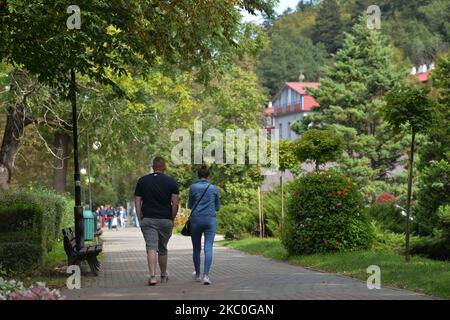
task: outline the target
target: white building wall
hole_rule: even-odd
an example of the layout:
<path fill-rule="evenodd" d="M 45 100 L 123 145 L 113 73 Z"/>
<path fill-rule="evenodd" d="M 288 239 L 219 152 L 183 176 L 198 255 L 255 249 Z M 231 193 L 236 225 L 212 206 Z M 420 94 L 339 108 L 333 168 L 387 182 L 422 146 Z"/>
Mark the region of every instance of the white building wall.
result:
<path fill-rule="evenodd" d="M 298 112 L 300 113 L 296 113 L 284 115 L 277 115 L 274 119 L 274 126 L 276 129 L 280 129 L 279 135 L 280 139 L 286 139 L 295 140 L 300 136 L 290 129 L 289 124 L 291 125 L 300 120 L 308 113 L 302 112 Z M 281 128 L 280 128 L 280 124 L 281 124 Z"/>

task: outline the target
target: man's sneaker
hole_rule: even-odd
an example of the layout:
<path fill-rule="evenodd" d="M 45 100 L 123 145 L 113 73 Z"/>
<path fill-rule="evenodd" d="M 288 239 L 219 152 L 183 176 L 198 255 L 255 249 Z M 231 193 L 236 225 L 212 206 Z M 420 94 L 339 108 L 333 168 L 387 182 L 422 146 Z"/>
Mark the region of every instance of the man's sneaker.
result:
<path fill-rule="evenodd" d="M 203 284 L 206 285 L 210 285 L 212 283 L 208 275 L 204 275 L 203 278 Z"/>
<path fill-rule="evenodd" d="M 196 281 L 200 282 L 201 280 L 200 275 L 197 275 L 195 271 L 192 273 L 192 277 L 194 281 Z"/>

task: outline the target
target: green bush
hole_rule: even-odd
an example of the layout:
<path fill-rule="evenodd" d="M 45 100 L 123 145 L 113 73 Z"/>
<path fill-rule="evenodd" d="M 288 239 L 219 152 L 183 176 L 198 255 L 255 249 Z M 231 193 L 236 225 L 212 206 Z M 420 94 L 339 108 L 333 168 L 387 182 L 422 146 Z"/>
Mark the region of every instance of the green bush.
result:
<path fill-rule="evenodd" d="M 21 242 L 29 243 L 39 246 L 43 254 L 47 251 L 48 245 L 47 247 L 48 240 L 44 218 L 44 213 L 41 207 L 33 203 L 18 202 L 9 204 L 2 202 L 0 204 L 0 219 L 3 223 L 0 223 L 0 243 Z"/>
<path fill-rule="evenodd" d="M 45 223 L 41 227 L 40 232 L 46 236 L 44 242 L 46 247 L 51 245 L 52 241 L 60 238 L 62 226 L 62 222 L 68 220 L 68 217 L 73 216 L 73 210 L 70 209 L 68 200 L 64 197 L 57 194 L 50 190 L 42 189 L 31 189 L 22 188 L 9 190 L 0 194 L 0 205 L 7 206 L 13 206 L 17 204 L 32 204 L 39 207 L 42 211 L 42 219 Z M 4 232 L 1 228 L 0 232 Z"/>
<path fill-rule="evenodd" d="M 42 250 L 40 246 L 35 244 L 23 242 L 11 242 L 7 243 L 0 243 L 0 259 L 2 267 L 7 270 L 11 270 L 17 273 L 29 273 L 42 264 L 43 255 Z"/>
<path fill-rule="evenodd" d="M 383 227 L 377 221 L 373 221 L 372 223 L 375 234 L 372 250 L 386 252 L 390 252 L 398 254 L 404 254 L 405 250 L 405 233 L 395 233 L 387 230 Z M 415 238 L 411 235 L 411 243 Z"/>
<path fill-rule="evenodd" d="M 393 232 L 397 233 L 401 233 L 405 232 L 405 228 L 406 218 L 401 214 L 401 210 L 394 206 L 393 202 L 376 202 L 371 205 L 365 209 L 367 215 L 378 223 L 384 230 Z"/>
<path fill-rule="evenodd" d="M 450 205 L 443 205 L 441 206 L 440 206 L 437 213 L 440 224 L 440 229 L 444 232 L 446 236 L 450 237 Z"/>
<path fill-rule="evenodd" d="M 450 204 L 450 163 L 444 160 L 439 160 L 441 161 L 431 163 L 430 166 L 424 169 L 419 177 L 420 180 L 419 187 L 417 194 L 418 203 L 416 212 L 419 233 L 422 235 L 432 235 L 434 229 L 440 227 L 441 223 L 437 214 L 439 207 L 446 204 Z"/>
<path fill-rule="evenodd" d="M 62 228 L 73 224 L 73 211 L 71 208 L 71 202 L 49 190 L 17 189 L 13 189 L 0 194 L 0 244 L 2 248 L 0 251 L 0 261 L 3 266 L 14 271 L 18 271 L 22 270 L 20 264 L 30 268 L 41 264 L 43 256 L 50 252 L 57 240 L 61 238 L 61 230 Z M 14 254 L 14 248 L 17 248 L 17 254 Z"/>
<path fill-rule="evenodd" d="M 41 215 L 41 209 L 37 205 L 33 204 L 19 202 L 11 204 L 0 203 L 0 233 L 8 232 L 12 232 L 30 229 L 36 223 L 35 219 L 37 215 Z"/>
<path fill-rule="evenodd" d="M 248 235 L 253 235 L 257 234 L 259 226 L 258 223 L 258 214 L 257 210 L 254 210 L 255 206 L 233 205 L 224 205 L 220 210 L 217 215 L 218 233 L 223 234 L 226 239 L 240 239 Z"/>
<path fill-rule="evenodd" d="M 438 227 L 434 229 L 433 235 L 421 238 L 421 240 L 416 243 L 412 244 L 412 253 L 417 254 L 423 255 L 429 258 L 441 260 L 450 260 L 450 205 L 443 205 L 438 208 L 437 212 L 438 222 Z"/>
<path fill-rule="evenodd" d="M 279 187 L 272 192 L 264 193 L 263 198 L 264 217 L 265 221 L 265 227 L 266 235 L 270 237 L 275 237 L 280 238 L 281 236 L 281 191 Z"/>
<path fill-rule="evenodd" d="M 336 173 L 322 173 L 306 174 L 293 181 L 289 187 L 286 211 L 285 231 L 282 237 L 283 244 L 290 254 L 309 254 L 323 252 L 329 252 L 370 248 L 374 237 L 373 229 L 363 209 L 363 197 L 349 178 Z"/>
<path fill-rule="evenodd" d="M 411 244 L 411 253 L 424 256 L 432 259 L 441 260 L 450 260 L 450 239 L 442 234 L 438 234 L 433 236 L 422 237 L 417 241 Z"/>

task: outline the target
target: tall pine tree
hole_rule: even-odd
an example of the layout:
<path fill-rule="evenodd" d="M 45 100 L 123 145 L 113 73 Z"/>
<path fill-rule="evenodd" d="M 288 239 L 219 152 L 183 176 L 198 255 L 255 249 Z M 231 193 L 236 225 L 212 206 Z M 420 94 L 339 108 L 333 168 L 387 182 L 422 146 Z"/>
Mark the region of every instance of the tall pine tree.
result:
<path fill-rule="evenodd" d="M 385 180 L 389 178 L 389 172 L 395 168 L 399 159 L 403 154 L 405 146 L 400 139 L 396 139 L 386 126 L 378 112 L 380 107 L 384 102 L 384 96 L 394 84 L 404 79 L 408 71 L 402 72 L 392 63 L 394 52 L 393 48 L 389 45 L 386 37 L 376 30 L 369 30 L 366 25 L 366 19 L 362 16 L 359 22 L 353 27 L 352 32 L 345 36 L 343 48 L 336 53 L 334 65 L 324 68 L 324 76 L 321 80 L 321 86 L 317 89 L 310 91 L 320 105 L 318 112 L 306 117 L 301 124 L 295 126 L 298 132 L 306 129 L 310 123 L 324 127 L 332 127 L 336 132 L 344 137 L 345 143 L 345 153 L 338 163 L 340 169 L 357 177 L 362 185 L 374 180 Z"/>

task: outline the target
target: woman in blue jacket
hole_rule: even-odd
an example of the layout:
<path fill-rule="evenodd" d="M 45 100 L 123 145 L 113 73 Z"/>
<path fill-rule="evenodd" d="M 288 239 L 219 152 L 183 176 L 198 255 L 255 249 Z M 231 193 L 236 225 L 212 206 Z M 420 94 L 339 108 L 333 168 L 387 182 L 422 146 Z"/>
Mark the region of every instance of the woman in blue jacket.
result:
<path fill-rule="evenodd" d="M 212 262 L 213 254 L 213 244 L 217 227 L 216 218 L 216 213 L 220 207 L 219 193 L 215 185 L 211 184 L 209 181 L 210 172 L 208 167 L 204 165 L 198 170 L 199 180 L 191 185 L 189 193 L 189 209 L 195 208 L 191 213 L 190 222 L 191 237 L 193 246 L 193 259 L 195 270 L 193 273 L 193 279 L 196 281 L 201 281 L 206 285 L 211 284 L 209 273 Z M 204 253 L 205 257 L 203 277 L 200 276 L 200 262 L 201 240 L 203 233 L 205 238 L 204 245 Z"/>

